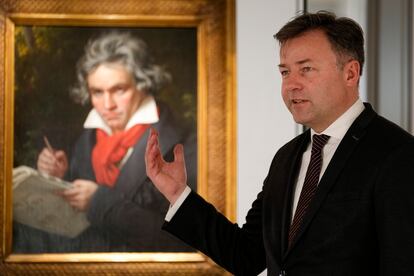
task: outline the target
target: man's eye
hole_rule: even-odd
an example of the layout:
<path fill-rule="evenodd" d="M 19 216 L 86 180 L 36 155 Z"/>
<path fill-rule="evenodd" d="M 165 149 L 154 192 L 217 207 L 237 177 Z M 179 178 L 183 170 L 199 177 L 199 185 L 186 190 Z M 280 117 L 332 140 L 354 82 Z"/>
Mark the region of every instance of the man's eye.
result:
<path fill-rule="evenodd" d="M 91 90 L 90 92 L 92 96 L 93 96 L 97 97 L 102 95 L 103 93 L 103 91 L 99 90 Z"/>
<path fill-rule="evenodd" d="M 313 68 L 309 66 L 304 67 L 302 68 L 302 72 L 305 72 L 303 73 L 308 72 L 309 72 L 313 70 Z"/>
<path fill-rule="evenodd" d="M 287 76 L 289 72 L 288 70 L 281 70 L 280 73 L 282 77 Z"/>
<path fill-rule="evenodd" d="M 120 94 L 122 94 L 126 92 L 127 89 L 128 91 L 128 88 L 126 87 L 120 86 L 118 87 L 117 87 L 114 89 L 115 93 Z"/>

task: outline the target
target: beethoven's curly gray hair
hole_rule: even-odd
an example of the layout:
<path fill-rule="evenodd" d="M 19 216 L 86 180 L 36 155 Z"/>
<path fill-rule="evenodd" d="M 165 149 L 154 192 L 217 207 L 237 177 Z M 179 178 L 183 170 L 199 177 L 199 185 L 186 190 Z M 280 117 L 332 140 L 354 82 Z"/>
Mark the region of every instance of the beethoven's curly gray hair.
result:
<path fill-rule="evenodd" d="M 86 104 L 90 99 L 88 88 L 87 79 L 88 75 L 100 65 L 104 64 L 117 63 L 123 65 L 133 76 L 135 80 L 137 89 L 145 93 L 149 93 L 153 94 L 160 89 L 165 84 L 171 81 L 171 75 L 161 67 L 153 63 L 152 58 L 150 57 L 146 43 L 140 39 L 134 37 L 129 33 L 112 32 L 104 34 L 97 38 L 89 40 L 86 46 L 84 56 L 77 62 L 77 74 L 78 82 L 76 86 L 69 91 L 75 101 L 82 104 Z"/>

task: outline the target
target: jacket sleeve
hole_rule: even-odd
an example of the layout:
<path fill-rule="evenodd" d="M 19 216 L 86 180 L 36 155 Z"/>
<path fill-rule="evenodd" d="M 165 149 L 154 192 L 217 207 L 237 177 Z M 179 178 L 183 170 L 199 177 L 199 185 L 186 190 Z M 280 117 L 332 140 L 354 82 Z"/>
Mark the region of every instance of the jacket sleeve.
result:
<path fill-rule="evenodd" d="M 163 229 L 169 232 L 213 259 L 219 265 L 236 275 L 256 275 L 265 269 L 265 255 L 262 238 L 261 205 L 262 196 L 259 194 L 248 214 L 246 218 L 246 222 L 241 229 L 237 224 L 232 223 L 215 209 L 214 206 L 207 202 L 196 193 L 191 192 L 170 222 L 164 224 Z"/>

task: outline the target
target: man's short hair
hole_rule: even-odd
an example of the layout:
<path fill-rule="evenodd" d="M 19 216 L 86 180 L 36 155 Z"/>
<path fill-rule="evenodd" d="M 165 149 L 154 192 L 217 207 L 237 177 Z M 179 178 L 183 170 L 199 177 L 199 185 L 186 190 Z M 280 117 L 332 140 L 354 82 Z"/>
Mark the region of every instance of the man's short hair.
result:
<path fill-rule="evenodd" d="M 365 59 L 364 54 L 364 38 L 363 31 L 360 25 L 352 19 L 344 17 L 338 17 L 333 13 L 325 11 L 320 11 L 315 13 L 304 13 L 294 18 L 282 27 L 274 36 L 279 42 L 282 47 L 286 41 L 300 36 L 308 31 L 319 30 L 323 31 L 326 35 L 331 45 L 334 52 L 336 53 L 338 62 L 341 67 L 347 62 L 349 58 L 356 60 L 360 63 L 360 75 L 362 75 L 362 71 Z"/>

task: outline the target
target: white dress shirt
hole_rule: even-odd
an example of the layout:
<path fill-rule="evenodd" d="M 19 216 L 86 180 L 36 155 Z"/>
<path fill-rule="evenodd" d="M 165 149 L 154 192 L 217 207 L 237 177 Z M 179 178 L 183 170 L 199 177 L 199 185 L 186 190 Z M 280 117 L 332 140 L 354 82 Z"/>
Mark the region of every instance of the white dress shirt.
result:
<path fill-rule="evenodd" d="M 325 171 L 337 148 L 342 139 L 356 118 L 361 114 L 365 107 L 359 98 L 354 104 L 325 130 L 321 133 L 317 133 L 311 129 L 311 137 L 315 134 L 325 134 L 331 136 L 323 150 L 322 156 L 323 160 L 321 170 L 320 179 Z M 310 162 L 311 148 L 311 144 L 310 142 L 306 150 L 303 154 L 300 169 L 295 186 L 292 214 L 295 213 L 301 190 L 303 186 L 307 168 Z M 177 200 L 170 208 L 166 215 L 165 220 L 169 222 L 192 190 L 187 186 L 184 191 Z M 293 220 L 293 214 L 291 219 Z"/>
<path fill-rule="evenodd" d="M 322 153 L 322 164 L 319 179 L 320 180 L 324 173 L 336 150 L 341 141 L 350 127 L 354 121 L 361 113 L 364 109 L 364 105 L 359 98 L 353 105 L 326 129 L 320 133 L 316 133 L 312 128 L 311 131 L 311 140 L 313 140 L 313 135 L 316 134 L 320 135 L 321 134 L 330 135 L 330 138 L 327 143 L 324 147 Z M 307 169 L 309 165 L 311 156 L 311 144 L 310 142 L 305 152 L 303 153 L 299 173 L 296 182 L 295 187 L 293 204 L 292 209 L 292 222 L 295 213 L 301 192 L 303 187 Z"/>

